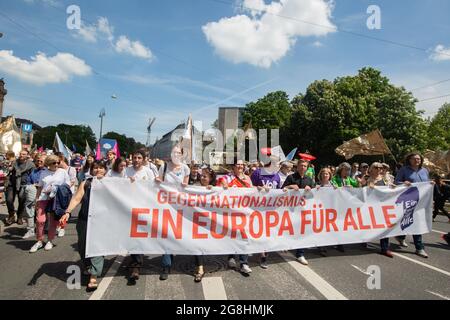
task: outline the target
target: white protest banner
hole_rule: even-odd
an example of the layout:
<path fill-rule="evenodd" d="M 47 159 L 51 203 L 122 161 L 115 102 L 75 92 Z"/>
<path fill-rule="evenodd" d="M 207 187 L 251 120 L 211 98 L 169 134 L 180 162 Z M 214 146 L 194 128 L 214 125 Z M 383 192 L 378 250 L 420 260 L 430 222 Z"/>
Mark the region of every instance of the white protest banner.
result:
<path fill-rule="evenodd" d="M 302 190 L 285 192 L 281 190 L 259 191 L 255 188 L 208 189 L 201 187 L 174 188 L 168 185 L 145 181 L 131 182 L 127 179 L 105 178 L 93 181 L 90 202 L 87 239 L 87 256 L 138 254 L 156 254 L 205 255 L 268 252 L 320 246 L 369 242 L 383 238 L 409 234 L 423 234 L 431 232 L 432 222 L 432 185 L 428 183 L 415 184 L 410 187 L 403 186 L 392 189 L 387 187 L 367 188 L 323 188 L 306 192 Z"/>

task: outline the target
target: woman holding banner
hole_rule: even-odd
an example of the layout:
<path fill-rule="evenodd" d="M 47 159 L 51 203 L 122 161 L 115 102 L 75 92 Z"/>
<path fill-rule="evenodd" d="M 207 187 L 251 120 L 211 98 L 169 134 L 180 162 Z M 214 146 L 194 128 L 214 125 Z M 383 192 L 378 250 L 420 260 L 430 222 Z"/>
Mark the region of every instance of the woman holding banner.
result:
<path fill-rule="evenodd" d="M 380 186 L 395 186 L 388 183 L 385 179 L 383 172 L 383 164 L 378 162 L 374 162 L 370 167 L 369 172 L 369 177 L 366 181 L 365 179 L 361 180 L 362 185 L 373 189 L 374 188 Z M 389 238 L 384 238 L 380 240 L 381 254 L 392 259 L 394 256 L 391 250 L 389 250 Z"/>
<path fill-rule="evenodd" d="M 170 185 L 176 187 L 187 187 L 189 180 L 190 172 L 189 168 L 183 161 L 184 152 L 180 145 L 175 145 L 172 150 L 171 155 L 171 160 L 160 167 L 159 172 L 159 177 L 156 178 L 155 181 L 160 183 L 165 182 Z M 173 260 L 173 255 L 164 254 L 162 258 L 162 270 L 160 276 L 161 281 L 167 280 L 169 275 Z"/>
<path fill-rule="evenodd" d="M 193 185 L 197 185 L 205 187 L 210 190 L 216 183 L 216 173 L 208 166 L 204 166 L 206 167 L 202 167 L 199 182 L 198 182 Z M 199 255 L 197 255 L 196 257 L 195 255 L 195 260 L 196 270 L 194 276 L 194 281 L 198 283 L 202 281 L 203 278 L 205 273 L 204 270 L 204 261 L 203 256 Z"/>
<path fill-rule="evenodd" d="M 253 186 L 251 180 L 248 176 L 244 174 L 244 168 L 245 166 L 243 160 L 239 160 L 236 158 L 234 158 L 233 165 L 231 173 L 221 178 L 219 182 L 218 181 L 218 186 L 222 186 L 226 189 L 230 187 L 245 188 L 250 188 Z M 239 254 L 240 268 L 240 272 L 248 276 L 252 271 L 248 264 L 248 255 Z M 229 268 L 234 269 L 237 267 L 234 255 L 228 255 L 228 264 Z"/>
<path fill-rule="evenodd" d="M 84 268 L 90 276 L 90 279 L 88 285 L 88 290 L 91 291 L 96 290 L 98 286 L 97 279 L 102 273 L 104 262 L 104 257 L 98 257 L 86 258 L 86 246 L 87 228 L 88 222 L 91 187 L 93 179 L 101 179 L 105 176 L 106 170 L 106 165 L 101 162 L 94 162 L 91 167 L 90 174 L 95 178 L 89 178 L 81 183 L 75 195 L 72 199 L 66 211 L 65 215 L 61 218 L 61 222 L 66 223 L 70 217 L 73 210 L 81 203 L 81 208 L 79 212 L 76 228 L 78 236 L 78 249 Z"/>

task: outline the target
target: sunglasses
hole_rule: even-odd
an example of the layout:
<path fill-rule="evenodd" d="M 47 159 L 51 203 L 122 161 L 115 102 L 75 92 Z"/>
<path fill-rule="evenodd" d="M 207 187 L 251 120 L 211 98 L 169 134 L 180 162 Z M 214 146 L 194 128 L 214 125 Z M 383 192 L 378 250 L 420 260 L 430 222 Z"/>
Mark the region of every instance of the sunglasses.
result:
<path fill-rule="evenodd" d="M 59 162 L 54 162 L 50 163 L 50 165 L 58 165 L 61 163 Z"/>

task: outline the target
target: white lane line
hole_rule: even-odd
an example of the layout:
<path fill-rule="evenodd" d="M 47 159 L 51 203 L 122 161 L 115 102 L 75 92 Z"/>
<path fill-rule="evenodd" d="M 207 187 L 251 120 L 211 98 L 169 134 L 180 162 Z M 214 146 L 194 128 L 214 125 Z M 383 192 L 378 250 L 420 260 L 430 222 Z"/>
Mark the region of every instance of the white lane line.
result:
<path fill-rule="evenodd" d="M 205 299 L 206 300 L 227 300 L 227 296 L 223 282 L 221 277 L 206 277 L 202 279 L 202 286 Z"/>
<path fill-rule="evenodd" d="M 344 295 L 337 290 L 310 268 L 306 266 L 301 265 L 298 261 L 292 261 L 293 258 L 291 254 L 278 253 L 282 258 L 298 272 L 301 276 L 318 290 L 326 299 L 331 300 L 348 300 Z"/>
<path fill-rule="evenodd" d="M 104 277 L 99 284 L 97 290 L 93 293 L 89 299 L 90 300 L 101 300 L 101 299 L 112 281 L 114 277 L 117 273 L 125 257 L 126 256 L 117 256 Z"/>
<path fill-rule="evenodd" d="M 445 275 L 450 277 L 450 272 L 447 271 L 433 266 L 417 260 L 411 258 L 406 256 L 392 251 L 392 253 L 393 255 L 409 261 L 417 264 L 430 269 L 441 273 Z M 380 249 L 380 248 L 378 245 L 370 244 L 369 247 Z"/>
<path fill-rule="evenodd" d="M 445 300 L 450 300 L 450 298 L 442 295 L 438 293 L 433 292 L 428 290 L 424 290 L 427 292 L 434 295 L 439 297 Z"/>
<path fill-rule="evenodd" d="M 432 231 L 436 233 L 442 234 L 446 234 L 449 232 L 444 232 L 436 230 L 433 229 Z"/>
<path fill-rule="evenodd" d="M 352 264 L 351 266 L 353 267 L 362 273 L 366 275 L 372 276 L 372 274 L 368 272 L 368 271 L 361 268 Z"/>

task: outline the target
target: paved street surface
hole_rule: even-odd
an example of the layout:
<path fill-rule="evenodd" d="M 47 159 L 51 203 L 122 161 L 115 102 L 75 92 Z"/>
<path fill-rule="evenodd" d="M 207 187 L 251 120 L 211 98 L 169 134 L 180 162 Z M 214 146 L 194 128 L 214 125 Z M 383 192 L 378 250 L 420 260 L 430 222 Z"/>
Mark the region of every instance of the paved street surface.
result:
<path fill-rule="evenodd" d="M 236 271 L 227 269 L 225 256 L 208 257 L 205 266 L 207 273 L 201 284 L 194 283 L 193 278 L 194 263 L 193 257 L 175 256 L 175 267 L 167 281 L 159 281 L 161 256 L 147 256 L 140 281 L 133 285 L 127 281 L 127 267 L 129 257 L 108 257 L 99 288 L 95 293 L 86 293 L 87 277 L 82 277 L 82 289 L 68 290 L 66 282 L 69 275 L 66 271 L 71 266 L 79 264 L 76 241 L 75 221 L 71 221 L 66 230 L 66 236 L 55 241 L 56 247 L 50 252 L 41 250 L 34 254 L 28 252 L 35 240 L 21 240 L 26 228 L 15 225 L 6 228 L 0 239 L 0 299 L 28 300 L 51 299 L 74 299 L 78 300 L 95 299 L 145 299 L 156 300 L 160 299 L 183 300 L 226 299 L 230 300 L 251 299 L 271 300 L 290 299 L 349 299 L 353 300 L 380 299 L 423 299 L 450 300 L 450 249 L 440 237 L 442 233 L 450 232 L 450 225 L 447 218 L 439 216 L 434 224 L 432 233 L 424 236 L 424 242 L 430 259 L 424 259 L 415 255 L 411 236 L 407 238 L 409 245 L 406 249 L 400 248 L 394 239 L 391 247 L 397 255 L 392 259 L 379 255 L 375 242 L 368 249 L 358 245 L 346 246 L 346 253 L 341 253 L 332 248 L 327 249 L 326 257 L 319 255 L 318 251 L 313 249 L 306 251 L 306 256 L 310 263 L 308 267 L 301 265 L 293 259 L 292 253 L 272 253 L 269 258 L 270 266 L 268 270 L 261 269 L 258 265 L 258 258 L 255 254 L 249 259 L 253 272 L 250 277 L 245 277 Z M 379 266 L 381 276 L 381 289 L 369 289 L 367 285 L 369 277 L 370 266 Z M 6 206 L 0 208 L 2 213 L 1 218 L 5 218 Z"/>

